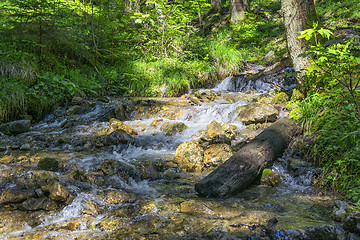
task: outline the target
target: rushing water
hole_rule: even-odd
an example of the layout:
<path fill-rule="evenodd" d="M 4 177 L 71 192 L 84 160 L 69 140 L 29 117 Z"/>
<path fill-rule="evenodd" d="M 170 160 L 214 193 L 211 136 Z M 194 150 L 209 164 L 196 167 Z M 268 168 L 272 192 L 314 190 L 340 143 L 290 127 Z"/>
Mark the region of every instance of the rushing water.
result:
<path fill-rule="evenodd" d="M 78 115 L 77 120 L 80 124 L 69 127 L 65 126 L 68 120 L 66 116 L 58 117 L 51 115 L 42 122 L 33 126 L 30 133 L 24 134 L 24 138 L 31 137 L 47 136 L 54 142 L 48 142 L 48 146 L 30 154 L 37 157 L 51 156 L 63 161 L 62 169 L 56 172 L 60 181 L 74 198 L 70 204 L 52 211 L 25 211 L 3 206 L 0 211 L 0 239 L 6 239 L 185 239 L 243 239 L 247 236 L 260 237 L 267 234 L 261 226 L 268 225 L 275 217 L 278 223 L 273 226 L 273 236 L 279 239 L 288 239 L 309 228 L 333 223 L 330 217 L 334 199 L 326 195 L 319 195 L 311 185 L 311 170 L 295 178 L 288 173 L 288 154 L 272 166 L 273 171 L 280 173 L 283 179 L 282 184 L 276 187 L 255 186 L 246 191 L 228 199 L 206 199 L 198 197 L 193 186 L 206 173 L 187 173 L 171 166 L 175 150 L 182 142 L 199 138 L 206 129 L 207 125 L 214 120 L 223 122 L 236 126 L 237 131 L 244 130 L 244 125 L 236 119 L 236 108 L 249 103 L 244 101 L 230 102 L 221 96 L 214 102 L 204 102 L 199 106 L 181 105 L 184 99 L 172 99 L 172 105 L 148 116 L 135 117 L 125 122 L 139 131 L 132 144 L 87 149 L 86 145 L 75 145 L 76 139 L 81 136 L 90 136 L 109 126 L 109 122 L 99 120 L 99 115 L 114 102 L 95 104 L 90 111 Z M 245 91 L 254 90 L 265 92 L 271 88 L 271 84 L 260 82 L 246 84 L 227 78 L 213 90 L 236 96 L 244 93 L 229 92 L 240 87 Z M 163 118 L 165 122 L 184 122 L 189 128 L 173 136 L 168 136 L 160 131 L 160 127 L 150 126 L 153 120 Z M 130 172 L 127 176 L 122 176 L 115 172 L 104 175 L 99 174 L 99 167 L 110 159 L 110 163 L 120 164 Z M 148 178 L 130 173 L 140 166 L 152 166 L 157 166 L 160 170 L 147 173 Z M 0 164 L 2 171 L 11 171 L 22 161 L 12 164 Z M 4 181 L 0 184 L 3 189 L 8 188 L 13 183 Z M 76 173 L 80 174 L 78 178 L 69 178 Z M 66 136 L 70 141 L 58 140 Z M 13 154 L 19 159 L 20 154 Z"/>

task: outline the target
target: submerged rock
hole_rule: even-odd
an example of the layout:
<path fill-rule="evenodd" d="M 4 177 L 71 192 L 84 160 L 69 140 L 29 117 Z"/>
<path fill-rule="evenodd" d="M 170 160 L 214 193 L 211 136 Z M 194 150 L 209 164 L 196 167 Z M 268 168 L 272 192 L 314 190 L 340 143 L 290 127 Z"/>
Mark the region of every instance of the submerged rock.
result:
<path fill-rule="evenodd" d="M 21 203 L 20 208 L 24 210 L 31 211 L 36 211 L 40 210 L 53 211 L 59 208 L 58 204 L 55 201 L 47 197 L 42 197 L 40 198 L 32 198 L 25 201 Z"/>
<path fill-rule="evenodd" d="M 46 157 L 46 158 L 41 159 L 37 165 L 37 168 L 41 170 L 52 171 L 56 171 L 59 167 L 59 161 L 57 159 L 53 158 Z"/>
<path fill-rule="evenodd" d="M 17 121 L 10 122 L 8 123 L 0 124 L 0 132 L 1 132 L 6 135 L 17 135 L 22 133 L 29 132 L 30 130 L 31 121 L 29 120 L 19 120 Z"/>
<path fill-rule="evenodd" d="M 277 119 L 277 115 L 279 114 L 278 110 L 271 105 L 269 104 L 255 103 L 239 107 L 236 111 L 240 114 L 238 116 L 236 119 L 242 122 L 247 125 L 250 124 L 254 123 L 254 124 L 258 123 L 273 122 Z"/>
<path fill-rule="evenodd" d="M 187 129 L 188 127 L 183 123 L 175 123 L 165 122 L 160 128 L 160 130 L 166 133 L 166 135 L 175 135 L 175 134 L 183 131 Z"/>
<path fill-rule="evenodd" d="M 3 191 L 2 191 L 0 195 L 0 204 L 15 203 L 19 203 L 24 201 L 34 196 L 35 196 L 35 192 L 30 190 L 24 190 L 12 189 L 8 189 Z"/>

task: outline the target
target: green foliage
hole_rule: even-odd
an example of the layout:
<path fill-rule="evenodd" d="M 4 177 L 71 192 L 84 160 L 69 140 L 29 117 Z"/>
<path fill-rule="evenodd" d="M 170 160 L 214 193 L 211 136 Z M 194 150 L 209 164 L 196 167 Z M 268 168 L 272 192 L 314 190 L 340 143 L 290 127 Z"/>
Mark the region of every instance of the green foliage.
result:
<path fill-rule="evenodd" d="M 308 94 L 307 98 L 303 101 L 299 103 L 289 116 L 298 122 L 302 125 L 305 134 L 314 133 L 318 136 L 312 150 L 311 158 L 319 165 L 323 168 L 323 172 L 319 179 L 318 184 L 324 186 L 330 187 L 340 192 L 345 194 L 352 199 L 360 206 L 360 191 L 359 187 L 360 171 L 360 130 L 360 110 L 359 105 L 360 97 L 359 93 L 360 81 L 360 70 L 359 66 L 360 60 L 359 56 L 360 45 L 358 40 L 349 38 L 345 39 L 333 39 L 326 42 L 318 40 L 320 36 L 324 39 L 329 39 L 332 34 L 329 30 L 324 29 L 315 24 L 312 29 L 305 30 L 300 37 L 313 42 L 313 46 L 305 55 L 311 55 L 313 59 L 312 65 L 307 69 L 307 73 L 304 80 L 307 86 Z"/>

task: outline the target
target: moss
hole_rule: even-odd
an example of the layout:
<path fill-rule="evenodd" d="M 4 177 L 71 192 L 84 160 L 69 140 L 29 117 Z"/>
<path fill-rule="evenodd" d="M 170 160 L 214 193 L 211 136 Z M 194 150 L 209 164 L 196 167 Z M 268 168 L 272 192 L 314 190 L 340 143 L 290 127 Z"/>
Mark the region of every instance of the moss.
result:
<path fill-rule="evenodd" d="M 304 95 L 297 89 L 294 89 L 292 93 L 291 100 L 289 101 L 294 102 L 299 101 L 304 99 Z"/>
<path fill-rule="evenodd" d="M 272 173 L 272 170 L 267 168 L 265 168 L 262 173 L 262 178 L 266 177 L 267 176 Z"/>
<path fill-rule="evenodd" d="M 287 102 L 289 98 L 285 92 L 281 92 L 277 94 L 276 94 L 273 100 L 275 102 L 273 103 L 283 104 Z"/>

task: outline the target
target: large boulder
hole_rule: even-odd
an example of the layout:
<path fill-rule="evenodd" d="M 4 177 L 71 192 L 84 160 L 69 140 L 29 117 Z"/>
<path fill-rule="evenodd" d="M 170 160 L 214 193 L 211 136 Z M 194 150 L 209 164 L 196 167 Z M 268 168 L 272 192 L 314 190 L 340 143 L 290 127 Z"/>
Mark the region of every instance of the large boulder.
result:
<path fill-rule="evenodd" d="M 236 111 L 240 114 L 238 116 L 236 119 L 241 121 L 242 122 L 247 125 L 250 124 L 262 123 L 269 122 L 275 122 L 279 113 L 277 109 L 272 106 L 273 105 L 262 103 L 253 103 L 251 104 L 239 107 Z"/>
<path fill-rule="evenodd" d="M 261 175 L 263 169 L 274 160 L 282 154 L 287 147 L 291 140 L 298 132 L 298 128 L 292 120 L 286 119 L 281 119 L 265 130 L 243 147 L 223 164 L 196 184 L 195 185 L 195 189 L 201 196 L 228 197 L 246 189 L 251 184 Z"/>
<path fill-rule="evenodd" d="M 31 120 L 19 120 L 17 121 L 15 121 L 3 124 L 0 124 L 0 132 L 1 132 L 6 135 L 17 135 L 26 132 L 30 131 Z"/>
<path fill-rule="evenodd" d="M 203 165 L 203 159 L 204 151 L 203 149 L 198 142 L 199 141 L 186 141 L 179 145 L 179 146 L 176 150 L 175 156 L 175 160 L 178 164 L 179 166 L 182 170 L 191 172 L 196 171 L 202 171 Z"/>

